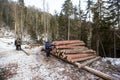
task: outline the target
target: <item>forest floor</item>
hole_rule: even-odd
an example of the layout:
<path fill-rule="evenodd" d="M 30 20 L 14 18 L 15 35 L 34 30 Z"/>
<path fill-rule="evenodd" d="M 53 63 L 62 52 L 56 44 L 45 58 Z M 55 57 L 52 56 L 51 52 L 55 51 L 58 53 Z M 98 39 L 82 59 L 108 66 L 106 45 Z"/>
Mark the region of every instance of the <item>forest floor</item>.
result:
<path fill-rule="evenodd" d="M 27 45 L 22 45 L 22 48 L 31 55 L 27 55 L 22 51 L 16 51 L 15 48 L 14 43 L 14 39 L 12 38 L 0 38 L 0 74 L 0 80 L 2 79 L 9 80 L 103 80 L 103 79 L 96 76 L 88 72 L 81 69 L 80 70 L 76 67 L 52 56 L 48 58 L 46 57 L 45 52 L 41 52 L 41 48 L 42 46 L 31 48 L 33 49 L 25 49 L 25 46 Z M 105 73 L 112 76 L 116 78 L 115 80 L 120 80 L 120 58 L 100 58 L 102 59 L 93 62 L 92 64 L 88 65 L 90 67 Z"/>
<path fill-rule="evenodd" d="M 15 50 L 15 46 L 14 43 L 15 39 L 13 36 L 15 35 L 11 31 L 5 30 L 4 29 L 2 34 L 3 34 L 0 39 L 0 80 L 103 80 L 103 79 L 96 76 L 88 72 L 81 69 L 79 69 L 76 67 L 61 60 L 56 58 L 51 55 L 51 57 L 47 58 L 45 52 L 41 52 L 41 48 L 44 46 L 35 47 L 30 49 L 25 49 L 26 46 L 29 46 L 27 45 L 22 45 L 22 48 L 31 55 L 27 56 L 23 51 L 19 51 Z M 120 58 L 102 58 L 98 60 L 93 62 L 92 64 L 88 65 L 86 66 L 88 66 L 95 69 L 105 73 L 111 76 L 115 77 L 115 80 L 120 80 Z M 30 41 L 28 37 L 24 38 L 29 41 Z"/>

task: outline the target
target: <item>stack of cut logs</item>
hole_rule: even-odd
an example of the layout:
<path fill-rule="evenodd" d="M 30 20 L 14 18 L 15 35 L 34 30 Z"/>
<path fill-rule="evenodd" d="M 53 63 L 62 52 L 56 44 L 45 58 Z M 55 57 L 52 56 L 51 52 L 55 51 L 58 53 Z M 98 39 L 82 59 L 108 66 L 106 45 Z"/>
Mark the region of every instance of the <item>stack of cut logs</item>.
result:
<path fill-rule="evenodd" d="M 63 41 L 54 41 L 53 43 L 55 46 L 56 47 L 52 49 L 51 53 L 59 58 L 71 63 L 76 66 L 78 66 L 79 70 L 81 68 L 98 76 L 104 79 L 105 80 L 114 80 L 116 79 L 112 79 L 114 78 L 110 76 L 99 71 L 94 69 L 87 66 L 85 66 L 92 63 L 92 62 L 97 60 L 101 58 L 98 56 L 96 56 L 96 52 L 94 50 L 90 49 L 89 50 L 86 46 L 85 48 L 85 43 L 83 41 L 77 40 L 65 40 Z M 82 64 L 81 62 L 82 60 Z"/>
<path fill-rule="evenodd" d="M 70 62 L 82 61 L 85 60 L 90 59 L 96 57 L 96 53 L 94 50 L 90 49 L 89 50 L 86 46 L 85 48 L 85 43 L 83 41 L 77 40 L 65 40 L 63 41 L 55 41 L 52 43 L 56 46 L 55 47 L 51 52 L 52 54 L 63 59 L 65 59 Z"/>

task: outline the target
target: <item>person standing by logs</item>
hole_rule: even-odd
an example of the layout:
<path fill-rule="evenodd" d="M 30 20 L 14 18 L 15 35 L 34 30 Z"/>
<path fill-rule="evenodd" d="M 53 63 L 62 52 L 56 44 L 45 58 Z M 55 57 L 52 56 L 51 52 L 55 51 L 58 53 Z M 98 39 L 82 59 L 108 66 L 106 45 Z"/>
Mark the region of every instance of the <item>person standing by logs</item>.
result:
<path fill-rule="evenodd" d="M 21 50 L 21 43 L 22 43 L 20 38 L 17 38 L 15 41 L 16 50 Z"/>
<path fill-rule="evenodd" d="M 53 47 L 51 47 L 56 45 L 51 44 L 50 41 L 47 41 L 45 44 L 45 48 L 46 56 L 49 57 L 50 57 L 50 51 L 52 51 Z"/>

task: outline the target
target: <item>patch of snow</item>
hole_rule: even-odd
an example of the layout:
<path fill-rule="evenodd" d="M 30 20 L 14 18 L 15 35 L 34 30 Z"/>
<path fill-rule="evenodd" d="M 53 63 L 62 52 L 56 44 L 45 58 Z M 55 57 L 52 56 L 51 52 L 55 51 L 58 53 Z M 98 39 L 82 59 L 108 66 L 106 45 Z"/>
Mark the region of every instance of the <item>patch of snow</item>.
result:
<path fill-rule="evenodd" d="M 103 58 L 102 60 L 106 62 L 106 61 L 110 61 L 112 65 L 120 65 L 120 58 Z"/>
<path fill-rule="evenodd" d="M 40 51 L 42 47 L 43 46 L 33 48 L 29 50 L 29 49 L 25 51 L 27 51 L 32 54 L 29 56 L 27 56 L 24 52 L 20 51 L 16 51 L 15 48 L 14 44 L 8 45 L 6 45 L 10 42 L 14 41 L 14 39 L 12 39 L 0 38 L 0 44 L 3 44 L 0 46 L 0 50 L 4 49 L 3 50 L 3 51 L 0 52 L 0 67 L 4 68 L 5 67 L 9 64 L 17 64 L 18 66 L 17 70 L 17 74 L 12 77 L 13 78 L 7 79 L 10 80 L 32 80 L 37 77 L 38 77 L 38 80 L 42 79 L 45 80 L 63 79 L 66 80 L 68 79 L 67 76 L 62 75 L 62 73 L 60 73 L 66 69 L 62 68 L 56 67 L 54 68 L 50 68 L 50 66 L 51 64 L 47 62 L 49 61 L 47 61 L 43 58 L 47 56 L 42 56 L 42 53 Z M 35 58 L 37 57 L 38 55 L 40 59 L 39 60 Z M 60 65 L 59 63 L 56 65 Z M 53 64 L 52 67 L 54 67 Z"/>
<path fill-rule="evenodd" d="M 7 51 L 13 49 L 15 49 L 14 43 L 14 39 L 12 39 L 0 38 L 0 52 Z"/>

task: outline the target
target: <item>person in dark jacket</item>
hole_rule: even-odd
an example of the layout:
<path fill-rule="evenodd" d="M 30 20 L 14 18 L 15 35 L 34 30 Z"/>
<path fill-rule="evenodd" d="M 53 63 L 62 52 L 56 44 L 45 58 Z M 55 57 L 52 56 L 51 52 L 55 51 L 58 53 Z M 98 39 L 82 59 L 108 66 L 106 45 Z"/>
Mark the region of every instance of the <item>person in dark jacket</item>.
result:
<path fill-rule="evenodd" d="M 16 50 L 21 50 L 21 39 L 19 38 L 18 37 L 15 41 Z"/>
<path fill-rule="evenodd" d="M 50 57 L 50 51 L 52 51 L 52 46 L 56 46 L 52 44 L 48 41 L 45 43 L 45 48 L 46 56 L 49 57 Z"/>

